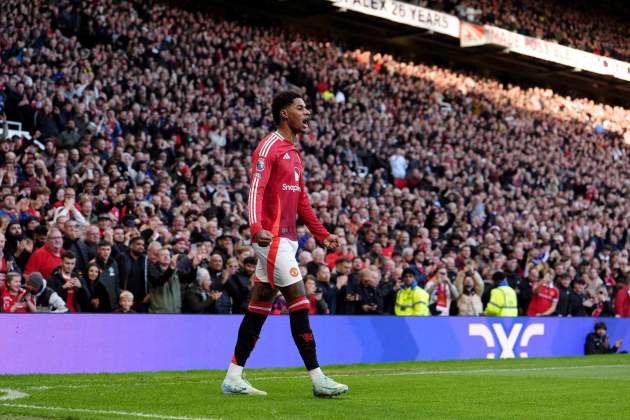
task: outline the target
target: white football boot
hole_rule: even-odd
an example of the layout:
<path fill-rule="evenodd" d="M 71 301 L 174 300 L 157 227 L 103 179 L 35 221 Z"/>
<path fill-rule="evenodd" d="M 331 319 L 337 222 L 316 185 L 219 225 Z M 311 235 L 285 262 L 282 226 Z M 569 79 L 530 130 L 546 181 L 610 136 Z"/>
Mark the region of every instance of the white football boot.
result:
<path fill-rule="evenodd" d="M 349 388 L 347 385 L 338 383 L 325 375 L 321 380 L 316 381 L 313 385 L 313 392 L 314 396 L 324 398 L 329 398 L 339 396 L 348 392 Z"/>
<path fill-rule="evenodd" d="M 226 377 L 223 382 L 221 386 L 221 390 L 223 394 L 230 395 L 251 395 L 266 396 L 267 392 L 254 388 L 247 380 L 239 376 L 240 377 Z"/>

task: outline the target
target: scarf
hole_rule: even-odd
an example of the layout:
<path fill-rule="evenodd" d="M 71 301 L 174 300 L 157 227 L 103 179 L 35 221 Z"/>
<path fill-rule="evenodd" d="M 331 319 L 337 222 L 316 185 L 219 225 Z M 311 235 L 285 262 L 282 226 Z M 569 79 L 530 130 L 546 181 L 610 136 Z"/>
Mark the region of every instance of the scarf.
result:
<path fill-rule="evenodd" d="M 436 292 L 437 299 L 436 302 L 436 308 L 441 311 L 449 309 L 448 300 L 449 302 L 449 289 L 444 283 L 440 282 L 437 287 Z"/>

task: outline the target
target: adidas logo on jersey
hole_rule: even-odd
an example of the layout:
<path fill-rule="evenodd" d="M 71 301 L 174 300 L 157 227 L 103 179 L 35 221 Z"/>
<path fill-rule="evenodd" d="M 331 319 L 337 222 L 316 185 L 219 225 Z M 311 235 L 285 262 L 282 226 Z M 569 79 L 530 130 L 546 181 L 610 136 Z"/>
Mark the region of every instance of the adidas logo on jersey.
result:
<path fill-rule="evenodd" d="M 285 153 L 282 159 L 285 160 L 290 160 L 290 155 L 287 153 Z"/>

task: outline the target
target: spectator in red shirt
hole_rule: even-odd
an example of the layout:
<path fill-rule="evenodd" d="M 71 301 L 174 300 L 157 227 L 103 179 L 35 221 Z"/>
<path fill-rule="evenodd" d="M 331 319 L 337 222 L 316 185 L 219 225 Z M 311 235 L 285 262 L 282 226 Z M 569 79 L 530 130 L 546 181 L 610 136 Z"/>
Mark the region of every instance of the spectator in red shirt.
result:
<path fill-rule="evenodd" d="M 21 287 L 21 277 L 19 273 L 13 272 L 7 274 L 6 289 L 1 293 L 2 301 L 2 312 L 9 313 L 19 313 L 36 312 L 34 300 L 30 293 L 25 289 Z"/>
<path fill-rule="evenodd" d="M 48 232 L 45 245 L 34 252 L 29 259 L 25 269 L 24 275 L 26 279 L 31 272 L 40 272 L 45 279 L 51 278 L 50 277 L 55 268 L 61 265 L 61 256 L 63 252 L 63 237 L 61 231 L 57 228 L 51 228 Z"/>
<path fill-rule="evenodd" d="M 528 308 L 527 316 L 545 316 L 552 315 L 556 309 L 559 297 L 559 291 L 553 284 L 553 279 L 554 275 L 552 271 L 548 269 L 544 270 L 540 269 L 538 279 L 532 283 L 533 298 Z"/>
<path fill-rule="evenodd" d="M 626 278 L 620 281 L 624 284 L 617 292 L 614 303 L 615 311 L 615 315 L 621 317 L 630 317 L 630 278 Z"/>

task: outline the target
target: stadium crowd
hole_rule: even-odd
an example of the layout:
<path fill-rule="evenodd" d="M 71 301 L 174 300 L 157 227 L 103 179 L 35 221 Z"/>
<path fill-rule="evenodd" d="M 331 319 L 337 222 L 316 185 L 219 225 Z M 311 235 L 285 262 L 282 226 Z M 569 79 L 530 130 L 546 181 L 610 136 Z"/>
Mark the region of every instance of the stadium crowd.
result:
<path fill-rule="evenodd" d="M 630 46 L 627 41 L 630 37 L 630 29 L 627 24 L 630 14 L 626 3 L 610 2 L 594 2 L 583 0 L 567 2 L 560 0 L 465 0 L 461 1 L 451 0 L 405 0 L 409 3 L 447 12 L 469 22 L 492 25 L 525 35 L 554 42 L 600 55 L 615 58 L 626 62 L 630 61 Z"/>
<path fill-rule="evenodd" d="M 33 138 L 4 136 L 0 144 L 1 291 L 4 311 L 244 313 L 256 266 L 246 216 L 251 151 L 273 127 L 269 106 L 273 95 L 286 87 L 302 91 L 312 105 L 311 132 L 300 140 L 310 198 L 324 225 L 341 238 L 339 248 L 327 254 L 301 226 L 299 260 L 314 314 L 496 315 L 491 306 L 494 285 L 515 290 L 519 313 L 535 316 L 630 316 L 629 176 L 630 110 L 559 95 L 545 88 L 526 89 L 443 68 L 397 61 L 391 56 L 355 50 L 271 28 L 253 27 L 158 4 L 147 7 L 143 2 L 10 0 L 0 6 L 4 32 L 0 34 L 2 99 L 7 119 L 20 121 Z M 275 314 L 287 312 L 280 295 L 272 308 Z"/>

